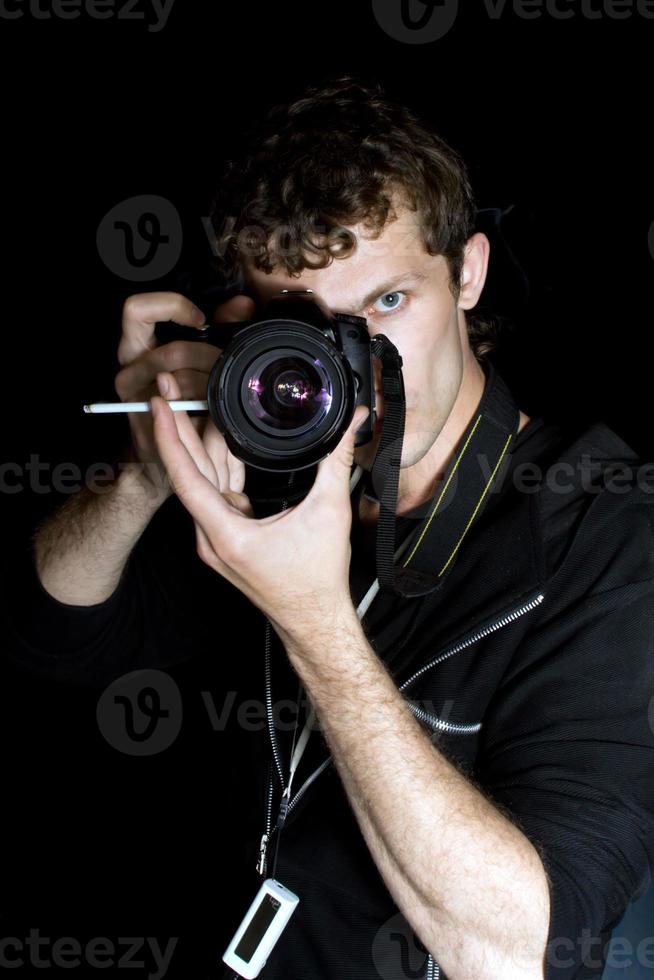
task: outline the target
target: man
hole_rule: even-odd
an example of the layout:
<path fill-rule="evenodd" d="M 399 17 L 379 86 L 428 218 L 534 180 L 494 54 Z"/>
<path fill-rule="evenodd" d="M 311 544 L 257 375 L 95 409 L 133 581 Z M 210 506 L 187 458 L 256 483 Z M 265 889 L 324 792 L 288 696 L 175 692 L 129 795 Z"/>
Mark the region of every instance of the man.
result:
<path fill-rule="evenodd" d="M 455 538 L 444 583 L 431 600 L 380 593 L 362 618 L 356 610 L 374 576 L 374 546 L 380 507 L 370 475 L 381 435 L 355 451 L 353 439 L 366 414 L 357 410 L 339 446 L 319 464 L 314 485 L 300 504 L 258 519 L 245 490 L 245 472 L 211 422 L 201 423 L 168 409 L 164 399 L 202 397 L 217 352 L 205 345 L 179 342 L 154 349 L 153 324 L 168 319 L 199 327 L 205 315 L 177 293 L 132 296 L 126 303 L 116 388 L 121 399 L 152 398 L 152 419 L 131 417 L 135 467 L 122 470 L 112 494 L 73 500 L 39 530 L 34 559 L 43 590 L 61 606 L 54 612 L 43 595 L 34 600 L 42 615 L 75 619 L 76 607 L 96 607 L 80 628 L 76 665 L 80 676 L 109 678 L 134 665 L 165 664 L 189 654 L 175 632 L 173 612 L 147 655 L 129 645 L 129 586 L 152 587 L 141 561 L 152 519 L 173 490 L 192 518 L 198 555 L 212 573 L 265 616 L 276 633 L 276 649 L 268 650 L 277 692 L 299 686 L 323 733 L 310 736 L 300 791 L 289 792 L 291 743 L 277 744 L 278 773 L 266 781 L 270 753 L 262 732 L 257 742 L 261 810 L 244 814 L 251 846 L 261 833 L 260 873 L 272 873 L 301 899 L 262 976 L 568 978 L 602 975 L 598 947 L 633 896 L 646 889 L 652 856 L 654 741 L 646 710 L 653 687 L 651 500 L 633 478 L 627 493 L 614 493 L 605 473 L 614 457 L 635 463 L 632 451 L 601 423 L 576 439 L 515 408 L 517 425 L 457 531 L 456 495 L 438 517 Z M 245 320 L 282 289 L 310 289 L 330 311 L 366 316 L 371 336 L 386 334 L 402 355 L 406 416 L 396 514 L 404 541 L 437 507 L 465 455 L 486 392 L 500 382 L 484 360 L 484 338 L 471 315 L 486 281 L 490 243 L 474 229 L 474 205 L 462 162 L 438 137 L 380 93 L 345 79 L 274 111 L 224 177 L 215 206 L 224 230 L 222 261 L 226 276 L 238 271 L 241 291 L 218 309 L 216 320 Z M 256 646 L 239 682 L 245 694 L 260 680 Z M 97 657 L 97 635 L 110 613 L 118 631 Z M 350 480 L 354 463 L 368 474 L 351 498 Z M 376 362 L 377 413 L 383 419 L 382 377 Z M 596 462 L 590 477 L 579 464 L 586 455 Z M 554 464 L 569 480 L 550 479 Z M 584 929 L 596 945 L 583 947 Z"/>

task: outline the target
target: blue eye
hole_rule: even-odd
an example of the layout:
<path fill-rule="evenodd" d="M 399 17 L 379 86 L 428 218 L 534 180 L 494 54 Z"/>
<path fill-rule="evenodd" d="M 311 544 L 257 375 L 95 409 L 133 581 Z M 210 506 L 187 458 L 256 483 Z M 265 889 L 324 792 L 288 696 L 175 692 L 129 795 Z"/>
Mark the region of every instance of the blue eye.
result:
<path fill-rule="evenodd" d="M 405 294 L 399 291 L 392 291 L 394 292 L 389 292 L 380 297 L 376 302 L 379 303 L 390 304 L 378 309 L 376 307 L 376 303 L 374 308 L 379 312 L 391 312 L 396 309 L 401 305 L 398 301 L 400 296 L 401 297 L 405 296 Z"/>

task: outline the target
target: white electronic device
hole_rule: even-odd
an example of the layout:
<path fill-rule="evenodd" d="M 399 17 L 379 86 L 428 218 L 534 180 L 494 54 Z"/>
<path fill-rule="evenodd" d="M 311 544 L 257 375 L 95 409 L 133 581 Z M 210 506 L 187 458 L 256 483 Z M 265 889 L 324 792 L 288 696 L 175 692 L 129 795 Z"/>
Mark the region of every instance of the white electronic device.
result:
<path fill-rule="evenodd" d="M 298 896 L 273 879 L 266 879 L 261 887 L 223 956 L 223 961 L 244 979 L 249 980 L 257 977 L 264 966 L 271 951 L 275 945 L 299 902 Z"/>

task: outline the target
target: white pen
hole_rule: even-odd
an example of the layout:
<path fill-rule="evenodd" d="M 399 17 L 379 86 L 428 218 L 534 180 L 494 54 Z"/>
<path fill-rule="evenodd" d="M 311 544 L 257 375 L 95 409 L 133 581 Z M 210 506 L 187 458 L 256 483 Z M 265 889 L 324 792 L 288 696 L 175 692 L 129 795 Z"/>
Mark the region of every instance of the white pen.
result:
<path fill-rule="evenodd" d="M 116 413 L 139 412 L 151 412 L 150 402 L 103 402 L 83 405 L 83 409 L 85 413 Z M 172 400 L 167 402 L 172 411 L 205 411 L 209 408 L 206 400 Z"/>

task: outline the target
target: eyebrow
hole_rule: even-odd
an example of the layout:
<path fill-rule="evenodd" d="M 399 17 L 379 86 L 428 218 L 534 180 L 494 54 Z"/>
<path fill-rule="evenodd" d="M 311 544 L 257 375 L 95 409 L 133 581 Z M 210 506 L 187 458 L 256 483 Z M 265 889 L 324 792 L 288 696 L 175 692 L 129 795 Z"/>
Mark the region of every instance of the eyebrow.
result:
<path fill-rule="evenodd" d="M 372 289 L 356 304 L 339 303 L 336 312 L 350 313 L 364 309 L 374 300 L 395 288 L 399 289 L 403 286 L 422 283 L 430 277 L 426 272 L 413 269 L 409 269 L 383 281 Z M 248 293 L 255 301 L 259 301 L 258 290 L 246 274 L 244 284 Z M 271 296 L 277 292 L 276 288 L 271 288 Z"/>
<path fill-rule="evenodd" d="M 365 309 L 371 302 L 384 294 L 402 286 L 421 283 L 428 278 L 427 273 L 416 270 L 408 270 L 405 272 L 394 276 L 379 284 L 372 289 L 359 302 L 345 306 L 340 306 L 343 313 Z"/>

